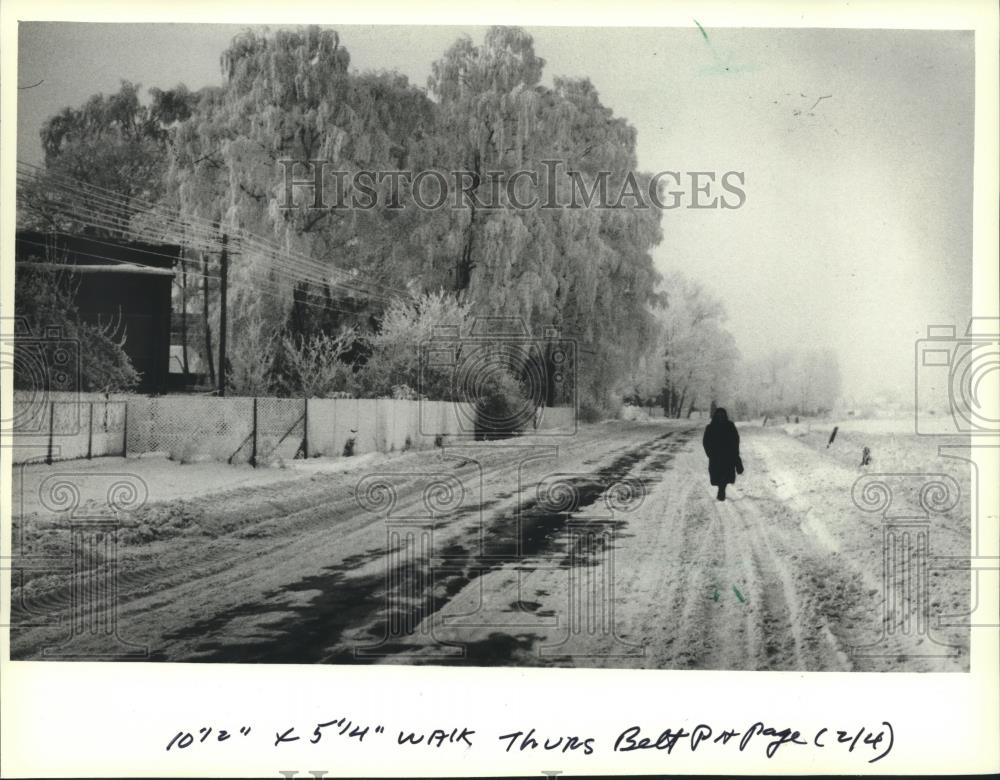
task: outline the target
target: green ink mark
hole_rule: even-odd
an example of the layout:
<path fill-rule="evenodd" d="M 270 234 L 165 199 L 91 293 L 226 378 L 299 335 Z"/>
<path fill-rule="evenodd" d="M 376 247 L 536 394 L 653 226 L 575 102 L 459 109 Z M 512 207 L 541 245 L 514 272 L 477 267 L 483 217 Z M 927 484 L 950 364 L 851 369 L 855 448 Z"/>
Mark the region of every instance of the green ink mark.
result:
<path fill-rule="evenodd" d="M 731 63 L 728 58 L 725 60 L 721 57 L 707 34 L 705 30 L 697 19 L 693 19 L 712 55 L 714 63 L 710 65 L 704 66 L 700 69 L 700 75 L 734 75 L 738 73 L 752 72 L 756 70 L 756 66 L 748 65 L 740 65 Z"/>
<path fill-rule="evenodd" d="M 724 63 L 715 49 L 705 30 L 696 19 L 694 21 L 702 35 L 710 51 L 715 62 L 714 66 L 709 66 L 707 70 L 715 73 L 727 72 L 731 69 Z"/>
<path fill-rule="evenodd" d="M 732 588 L 735 594 L 741 603 L 747 603 L 743 596 L 734 584 Z"/>
<path fill-rule="evenodd" d="M 717 587 L 714 587 L 714 592 L 713 597 L 712 597 L 715 602 L 719 602 L 720 595 L 719 591 Z"/>

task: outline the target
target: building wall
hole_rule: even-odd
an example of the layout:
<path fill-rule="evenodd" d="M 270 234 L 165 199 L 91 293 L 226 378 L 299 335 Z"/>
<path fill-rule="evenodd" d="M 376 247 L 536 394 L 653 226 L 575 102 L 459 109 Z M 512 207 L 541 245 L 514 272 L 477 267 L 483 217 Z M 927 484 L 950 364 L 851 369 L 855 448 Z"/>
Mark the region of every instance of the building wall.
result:
<path fill-rule="evenodd" d="M 74 266 L 85 266 L 91 270 L 74 274 L 75 303 L 84 321 L 101 326 L 116 322 L 119 326 L 116 337 L 124 336 L 123 348 L 141 377 L 137 391 L 145 393 L 162 393 L 167 391 L 169 364 L 172 271 L 181 247 L 119 241 L 108 238 L 21 230 L 15 236 L 15 258 L 27 267 L 34 263 L 66 265 L 71 271 Z M 126 272 L 127 264 L 141 266 L 147 272 Z"/>
<path fill-rule="evenodd" d="M 141 378 L 136 391 L 147 393 L 166 393 L 169 367 L 169 333 L 171 313 L 171 277 L 140 274 L 108 273 L 78 274 L 79 284 L 76 295 L 76 302 L 82 319 L 96 325 L 119 323 L 115 337 L 124 337 L 123 348 Z"/>

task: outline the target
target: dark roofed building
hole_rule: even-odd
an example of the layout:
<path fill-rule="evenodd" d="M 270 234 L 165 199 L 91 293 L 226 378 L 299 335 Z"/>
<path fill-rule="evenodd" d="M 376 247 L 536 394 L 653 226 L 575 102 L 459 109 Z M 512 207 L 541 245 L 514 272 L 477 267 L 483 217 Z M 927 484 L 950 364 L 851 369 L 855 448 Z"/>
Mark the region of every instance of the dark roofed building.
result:
<path fill-rule="evenodd" d="M 161 393 L 167 390 L 170 343 L 171 293 L 175 264 L 180 256 L 180 246 L 127 242 L 110 238 L 29 231 L 17 231 L 15 243 L 15 257 L 18 264 L 25 263 L 38 270 L 55 273 L 70 270 L 74 275 L 74 300 L 82 320 L 98 325 L 120 323 L 116 336 L 125 335 L 124 350 L 141 377 L 138 391 L 150 393 Z"/>

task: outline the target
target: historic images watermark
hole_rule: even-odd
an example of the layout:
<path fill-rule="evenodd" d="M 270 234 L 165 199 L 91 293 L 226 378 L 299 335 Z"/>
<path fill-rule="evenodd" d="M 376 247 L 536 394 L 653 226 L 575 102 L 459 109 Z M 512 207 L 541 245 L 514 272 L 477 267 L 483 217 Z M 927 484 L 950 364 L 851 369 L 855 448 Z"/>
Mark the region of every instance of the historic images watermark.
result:
<path fill-rule="evenodd" d="M 937 627 L 997 628 L 997 618 L 984 594 L 995 593 L 1000 572 L 1000 561 L 990 540 L 991 518 L 985 509 L 990 503 L 990 482 L 985 475 L 995 471 L 995 464 L 1000 445 L 1000 420 L 996 406 L 996 396 L 1000 374 L 1000 318 L 989 316 L 972 316 L 961 335 L 955 325 L 928 325 L 926 336 L 915 343 L 915 430 L 918 435 L 944 437 L 937 451 L 941 458 L 964 463 L 970 470 L 971 477 L 969 510 L 971 545 L 969 556 L 932 556 L 928 565 L 932 573 L 956 572 L 971 575 L 972 590 L 968 612 L 935 614 Z"/>
<path fill-rule="evenodd" d="M 550 327 L 533 337 L 527 322 L 517 317 L 476 317 L 465 334 L 454 328 L 438 328 L 419 347 L 419 397 L 447 397 L 451 404 L 420 403 L 420 431 L 426 436 L 442 430 L 440 460 L 424 470 L 366 473 L 354 487 L 360 509 L 385 518 L 387 551 L 381 635 L 351 647 L 351 660 L 398 656 L 402 651 L 443 663 L 484 663 L 509 647 L 563 661 L 602 658 L 642 657 L 645 647 L 628 642 L 618 633 L 615 561 L 616 533 L 645 501 L 645 485 L 626 474 L 569 473 L 551 470 L 560 450 L 556 446 L 507 442 L 517 431 L 537 436 L 573 436 L 577 431 L 577 343 Z M 542 610 L 527 591 L 526 577 L 545 572 L 567 577 L 565 598 Z M 483 582 L 502 568 L 516 579 L 517 599 L 500 614 L 487 609 L 490 587 Z M 505 494 L 491 477 L 499 450 L 514 459 L 505 466 L 517 473 L 517 489 Z M 442 535 L 444 528 L 460 518 L 467 533 L 457 541 Z M 517 392 L 507 398 L 511 377 L 518 377 Z"/>
<path fill-rule="evenodd" d="M 420 415 L 420 432 L 429 436 L 444 429 L 458 435 L 468 434 L 478 438 L 503 438 L 517 431 L 529 431 L 535 435 L 572 436 L 577 431 L 578 345 L 574 339 L 565 338 L 556 327 L 546 327 L 536 336 L 532 335 L 529 323 L 519 317 L 477 317 L 465 334 L 455 326 L 440 326 L 433 329 L 430 339 L 421 342 L 418 347 Z M 504 403 L 489 402 L 502 390 L 504 377 L 517 377 L 518 392 Z M 433 397 L 451 399 L 449 420 L 441 421 L 441 405 L 424 400 Z"/>
<path fill-rule="evenodd" d="M 645 487 L 633 478 L 596 477 L 588 473 L 536 472 L 540 463 L 556 457 L 554 447 L 517 447 L 518 502 L 491 519 L 487 511 L 500 501 L 486 487 L 490 451 L 479 444 L 445 448 L 437 470 L 368 473 L 354 487 L 359 507 L 385 520 L 387 550 L 383 606 L 375 625 L 382 633 L 354 640 L 342 660 L 360 661 L 398 657 L 404 653 L 426 662 L 490 665 L 498 655 L 516 647 L 518 652 L 564 661 L 643 657 L 646 647 L 626 640 L 619 632 L 616 587 L 616 535 L 646 498 Z M 566 594 L 544 611 L 530 601 L 526 577 L 545 572 L 566 577 Z M 489 587 L 483 579 L 502 570 L 517 580 L 518 599 L 504 612 L 488 611 Z M 463 541 L 438 539 L 445 525 L 463 517 L 469 530 Z M 459 591 L 468 587 L 471 598 L 460 598 Z"/>
<path fill-rule="evenodd" d="M 988 504 L 976 457 L 987 458 L 996 450 L 1000 426 L 995 407 L 995 380 L 1000 364 L 1000 318 L 972 317 L 961 336 L 954 325 L 931 325 L 915 345 L 914 418 L 916 435 L 946 437 L 938 449 L 939 458 L 966 463 L 970 470 L 968 507 L 972 546 L 968 556 L 936 554 L 930 541 L 935 518 L 960 510 L 961 485 L 946 473 L 872 473 L 859 476 L 852 489 L 852 499 L 860 510 L 882 515 L 883 542 L 882 605 L 881 634 L 875 642 L 851 648 L 854 656 L 882 656 L 900 659 L 956 656 L 961 649 L 934 635 L 934 629 L 996 627 L 996 617 L 989 614 L 980 593 L 994 591 L 1000 558 L 989 554 L 986 524 L 979 511 Z M 955 611 L 959 606 L 932 608 L 932 576 L 951 572 L 971 575 L 972 591 L 968 611 Z"/>
<path fill-rule="evenodd" d="M 995 404 L 996 381 L 990 381 L 1000 369 L 1000 317 L 971 317 L 963 335 L 959 336 L 954 325 L 930 325 L 927 337 L 916 342 L 915 367 L 915 414 L 916 432 L 920 435 L 941 435 L 1000 436 L 1000 423 Z M 947 408 L 948 414 L 933 414 Z"/>
<path fill-rule="evenodd" d="M 4 335 L 0 336 L 0 367 L 12 371 L 15 379 L 15 395 L 18 401 L 11 419 L 0 419 L 0 428 L 13 445 L 15 437 L 19 445 L 25 446 L 38 440 L 45 440 L 50 448 L 52 435 L 76 435 L 80 426 L 81 349 L 79 340 L 68 335 L 62 326 L 54 324 L 34 329 L 25 317 L 3 318 Z M 63 413 L 56 418 L 53 411 L 57 403 Z"/>
<path fill-rule="evenodd" d="M 591 173 L 566 168 L 562 160 L 541 160 L 538 169 L 492 170 L 342 170 L 325 160 L 279 160 L 282 170 L 282 184 L 278 192 L 278 208 L 284 210 L 303 208 L 327 210 L 388 208 L 396 211 L 411 204 L 423 210 L 452 209 L 587 209 L 739 209 L 747 202 L 746 176 L 744 171 L 661 171 L 651 174 L 602 170 Z"/>

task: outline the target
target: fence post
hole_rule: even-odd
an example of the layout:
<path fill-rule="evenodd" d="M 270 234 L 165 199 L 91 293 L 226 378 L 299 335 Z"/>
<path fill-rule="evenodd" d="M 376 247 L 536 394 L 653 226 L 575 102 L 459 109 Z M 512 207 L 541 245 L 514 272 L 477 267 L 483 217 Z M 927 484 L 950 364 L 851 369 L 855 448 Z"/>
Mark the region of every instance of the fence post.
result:
<path fill-rule="evenodd" d="M 307 461 L 309 457 L 309 452 L 308 429 L 309 425 L 308 416 L 308 397 L 304 397 L 303 426 L 304 424 L 303 439 L 303 451 L 304 457 Z"/>
<path fill-rule="evenodd" d="M 93 425 L 93 403 L 92 400 L 89 404 L 88 436 L 87 460 L 92 459 L 92 447 Z"/>
<path fill-rule="evenodd" d="M 252 443 L 250 463 L 252 467 L 256 468 L 257 462 L 258 419 L 258 398 L 254 396 L 252 408 Z"/>
<path fill-rule="evenodd" d="M 48 443 L 46 459 L 46 464 L 51 465 L 53 461 L 53 447 L 54 425 L 54 408 L 55 402 L 50 402 L 49 429 Z"/>

